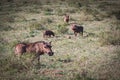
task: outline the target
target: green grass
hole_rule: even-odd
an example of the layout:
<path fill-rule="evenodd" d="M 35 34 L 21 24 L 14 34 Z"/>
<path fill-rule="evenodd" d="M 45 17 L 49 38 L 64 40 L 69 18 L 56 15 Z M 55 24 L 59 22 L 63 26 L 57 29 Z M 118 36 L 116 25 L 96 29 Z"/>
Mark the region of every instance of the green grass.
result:
<path fill-rule="evenodd" d="M 119 11 L 117 7 L 119 2 L 114 2 L 114 3 L 107 1 L 101 2 L 94 0 L 87 1 L 79 0 L 73 1 L 65 0 L 55 1 L 57 0 L 43 1 L 32 1 L 28 2 L 25 0 L 16 0 L 14 3 L 1 1 L 0 10 L 0 80 L 120 80 L 119 73 L 120 73 L 119 69 L 120 65 L 120 50 L 119 52 L 120 44 L 120 28 L 119 15 L 118 17 Z M 40 40 L 48 41 L 52 41 L 52 48 L 55 54 L 51 57 L 46 54 L 41 56 L 40 64 L 37 64 L 37 60 L 34 61 L 32 65 L 31 60 L 34 55 L 24 54 L 19 60 L 14 54 L 14 47 L 17 43 L 22 42 L 29 42 L 42 41 Z M 75 37 L 70 27 L 71 23 L 76 23 L 84 26 L 84 30 L 83 37 L 79 35 L 79 36 Z M 48 29 L 54 31 L 56 36 L 52 38 L 43 39 L 43 35 L 43 31 Z M 63 22 L 63 16 L 66 13 L 70 15 L 70 25 Z M 111 13 L 108 7 L 105 6 L 111 6 Z M 65 36 L 70 36 L 70 39 Z M 53 4 L 54 1 L 57 4 Z M 111 5 L 115 3 L 117 5 Z"/>

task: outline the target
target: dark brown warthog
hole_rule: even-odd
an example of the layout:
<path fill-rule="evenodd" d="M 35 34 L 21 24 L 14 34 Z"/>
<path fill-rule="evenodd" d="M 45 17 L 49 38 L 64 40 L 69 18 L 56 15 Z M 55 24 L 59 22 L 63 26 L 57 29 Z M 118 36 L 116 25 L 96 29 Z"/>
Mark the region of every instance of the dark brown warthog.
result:
<path fill-rule="evenodd" d="M 54 54 L 51 48 L 52 48 L 51 43 L 52 42 L 47 43 L 49 42 L 41 41 L 37 41 L 39 42 L 29 43 L 18 43 L 15 47 L 15 54 L 19 56 L 19 57 L 25 53 L 27 52 L 28 53 L 34 53 L 35 55 L 35 56 L 32 61 L 37 58 L 38 59 L 38 63 L 39 63 L 40 57 L 40 55 L 44 55 L 42 54 L 46 53 L 50 56 L 52 56 Z"/>
<path fill-rule="evenodd" d="M 54 38 L 55 34 L 53 31 L 49 30 L 45 30 L 43 34 L 44 39 L 46 37 L 52 37 L 53 36 Z"/>
<path fill-rule="evenodd" d="M 84 30 L 83 26 L 79 26 L 75 24 L 72 24 L 71 28 L 74 33 L 75 36 L 78 36 L 76 35 L 81 33 L 82 37 L 83 35 L 83 28 Z"/>
<path fill-rule="evenodd" d="M 65 14 L 64 18 L 64 22 L 68 23 L 69 21 L 69 15 Z"/>

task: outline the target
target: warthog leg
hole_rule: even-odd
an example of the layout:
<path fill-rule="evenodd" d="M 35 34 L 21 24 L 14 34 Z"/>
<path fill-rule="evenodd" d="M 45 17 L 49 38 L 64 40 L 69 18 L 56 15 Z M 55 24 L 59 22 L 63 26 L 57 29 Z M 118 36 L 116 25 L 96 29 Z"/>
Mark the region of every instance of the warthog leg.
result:
<path fill-rule="evenodd" d="M 74 35 L 77 36 L 77 34 L 78 33 L 74 32 Z"/>

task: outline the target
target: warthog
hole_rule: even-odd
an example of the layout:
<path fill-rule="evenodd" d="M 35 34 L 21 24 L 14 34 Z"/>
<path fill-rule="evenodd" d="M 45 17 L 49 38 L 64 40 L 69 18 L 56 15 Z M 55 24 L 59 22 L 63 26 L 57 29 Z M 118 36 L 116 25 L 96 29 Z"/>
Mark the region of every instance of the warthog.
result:
<path fill-rule="evenodd" d="M 80 35 L 80 32 L 83 37 L 83 28 L 84 30 L 83 26 L 78 25 L 74 24 L 72 24 L 71 28 L 74 33 L 75 36 L 77 36 L 78 32 Z"/>
<path fill-rule="evenodd" d="M 64 18 L 64 22 L 68 23 L 69 21 L 69 15 L 65 14 Z"/>
<path fill-rule="evenodd" d="M 53 31 L 49 30 L 45 30 L 43 34 L 44 39 L 46 37 L 52 37 L 53 36 L 54 38 L 55 34 Z"/>
<path fill-rule="evenodd" d="M 35 55 L 32 61 L 37 58 L 38 59 L 38 63 L 39 63 L 40 57 L 40 55 L 42 55 L 46 53 L 50 56 L 52 56 L 54 54 L 51 48 L 52 48 L 51 43 L 52 42 L 39 41 L 38 42 L 30 43 L 18 43 L 15 47 L 15 54 L 19 56 L 20 56 L 27 52 L 28 53 L 33 53 Z"/>

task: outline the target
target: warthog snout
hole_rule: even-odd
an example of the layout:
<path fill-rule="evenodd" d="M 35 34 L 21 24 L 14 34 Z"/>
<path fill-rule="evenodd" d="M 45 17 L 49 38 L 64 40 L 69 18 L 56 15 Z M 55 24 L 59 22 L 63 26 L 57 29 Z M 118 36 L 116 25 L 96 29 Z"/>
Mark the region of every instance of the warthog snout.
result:
<path fill-rule="evenodd" d="M 48 52 L 49 57 L 50 56 L 53 56 L 54 52 Z"/>

